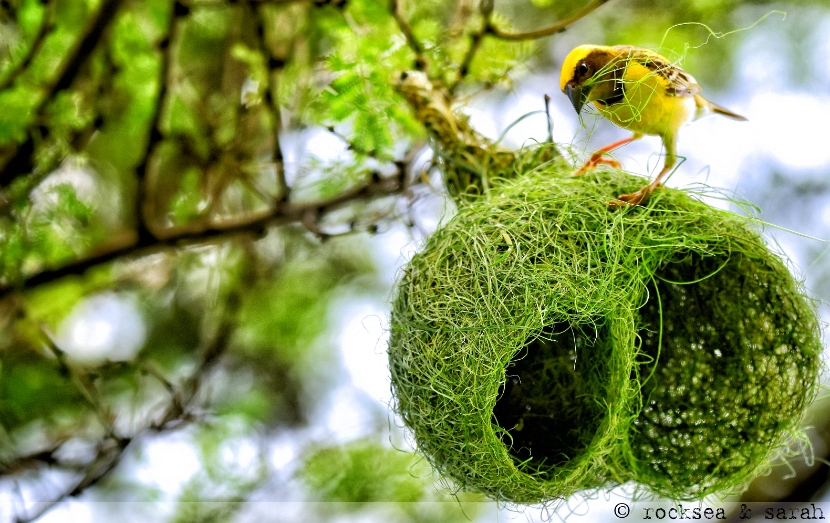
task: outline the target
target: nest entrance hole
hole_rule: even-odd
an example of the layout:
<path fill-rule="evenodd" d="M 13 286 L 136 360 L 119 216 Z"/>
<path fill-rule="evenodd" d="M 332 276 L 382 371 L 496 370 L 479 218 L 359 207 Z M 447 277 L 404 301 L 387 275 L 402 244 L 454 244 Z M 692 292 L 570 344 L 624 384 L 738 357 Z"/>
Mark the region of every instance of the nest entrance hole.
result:
<path fill-rule="evenodd" d="M 586 324 L 575 325 L 569 322 L 558 322 L 547 326 L 527 339 L 524 346 L 513 358 L 506 370 L 506 380 L 499 389 L 499 397 L 493 411 L 494 422 L 503 429 L 502 438 L 515 462 L 527 471 L 549 477 L 556 467 L 576 458 L 589 446 L 601 423 L 605 411 L 602 406 L 602 394 L 609 379 L 606 366 L 607 358 L 598 357 L 597 351 L 601 352 L 609 345 L 607 328 Z"/>

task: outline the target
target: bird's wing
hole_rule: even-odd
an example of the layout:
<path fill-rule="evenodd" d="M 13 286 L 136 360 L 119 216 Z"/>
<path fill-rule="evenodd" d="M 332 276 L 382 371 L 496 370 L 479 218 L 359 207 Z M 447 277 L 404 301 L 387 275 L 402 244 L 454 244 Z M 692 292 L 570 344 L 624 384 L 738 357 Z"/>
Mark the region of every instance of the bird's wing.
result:
<path fill-rule="evenodd" d="M 614 47 L 626 61 L 636 61 L 666 80 L 668 84 L 667 92 L 676 96 L 692 96 L 700 92 L 702 88 L 691 75 L 659 54 L 646 49 L 630 46 L 616 46 Z"/>

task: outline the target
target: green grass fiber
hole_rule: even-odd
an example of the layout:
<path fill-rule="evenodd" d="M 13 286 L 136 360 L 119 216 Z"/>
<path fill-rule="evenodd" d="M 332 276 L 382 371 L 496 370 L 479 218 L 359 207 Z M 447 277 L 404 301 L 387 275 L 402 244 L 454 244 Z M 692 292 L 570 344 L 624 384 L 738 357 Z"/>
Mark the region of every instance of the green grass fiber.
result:
<path fill-rule="evenodd" d="M 457 214 L 436 232 L 402 272 L 393 305 L 389 357 L 396 408 L 424 456 L 459 489 L 481 491 L 500 501 L 536 503 L 565 499 L 574 493 L 634 481 L 647 491 L 680 501 L 733 491 L 767 469 L 773 457 L 802 434 L 799 427 L 804 409 L 817 393 L 822 348 L 815 308 L 780 257 L 767 247 L 752 220 L 711 207 L 676 189 L 658 190 L 644 207 L 611 208 L 606 203 L 617 195 L 638 189 L 645 181 L 620 171 L 600 170 L 574 178 L 568 165 L 549 164 L 502 183 L 495 181 L 488 195 L 462 205 Z"/>

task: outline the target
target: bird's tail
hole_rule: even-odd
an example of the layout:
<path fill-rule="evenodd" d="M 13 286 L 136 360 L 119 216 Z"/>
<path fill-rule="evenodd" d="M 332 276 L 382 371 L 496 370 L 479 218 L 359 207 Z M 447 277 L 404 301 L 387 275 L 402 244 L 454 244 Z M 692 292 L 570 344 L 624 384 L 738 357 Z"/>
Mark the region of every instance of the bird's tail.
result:
<path fill-rule="evenodd" d="M 747 118 L 731 111 L 708 100 L 699 94 L 695 94 L 695 98 L 699 109 L 703 109 L 701 116 L 707 113 L 713 113 L 721 115 L 740 121 L 747 121 Z"/>

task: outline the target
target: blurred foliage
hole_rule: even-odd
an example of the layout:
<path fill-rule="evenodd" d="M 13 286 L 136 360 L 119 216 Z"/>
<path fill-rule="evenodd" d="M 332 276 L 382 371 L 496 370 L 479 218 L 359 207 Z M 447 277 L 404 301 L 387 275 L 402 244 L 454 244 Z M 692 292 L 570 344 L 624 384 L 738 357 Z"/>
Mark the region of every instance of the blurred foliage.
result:
<path fill-rule="evenodd" d="M 448 523 L 468 521 L 476 516 L 483 497 L 467 493 L 455 498 L 438 492 L 433 485 L 434 478 L 430 466 L 423 460 L 413 454 L 379 445 L 368 440 L 356 440 L 344 446 L 313 448 L 306 456 L 299 475 L 319 500 L 332 503 L 321 507 L 328 513 L 352 512 L 364 509 L 367 505 L 378 504 L 380 510 L 388 509 L 387 520 L 413 522 L 427 522 L 440 521 Z"/>
<path fill-rule="evenodd" d="M 186 523 L 232 521 L 250 492 L 264 483 L 267 476 L 267 462 L 261 452 L 251 458 L 244 468 L 234 467 L 233 461 L 227 459 L 227 454 L 232 454 L 236 448 L 240 437 L 245 438 L 246 427 L 224 419 L 205 430 L 201 430 L 196 438 L 201 462 L 205 464 L 204 471 L 198 474 L 185 485 L 178 497 L 178 509 L 170 521 L 174 523 Z"/>
<path fill-rule="evenodd" d="M 242 312 L 246 319 L 239 332 L 239 342 L 234 348 L 245 358 L 263 357 L 262 365 L 273 359 L 275 347 L 279 348 L 281 357 L 293 361 L 302 356 L 303 351 L 325 330 L 327 323 L 326 310 L 334 294 L 350 281 L 371 271 L 373 263 L 367 256 L 353 250 L 352 246 L 336 240 L 323 251 L 302 236 L 289 237 L 284 247 L 291 257 L 282 263 L 278 273 L 247 290 Z M 327 276 L 320 279 L 320 273 Z"/>
<path fill-rule="evenodd" d="M 348 512 L 371 510 L 373 500 L 399 503 L 388 512 L 401 521 L 461 521 L 463 511 L 434 491 L 432 477 L 412 455 L 363 441 L 336 447 L 310 428 L 325 398 L 342 380 L 342 369 L 331 340 L 337 321 L 332 305 L 356 297 L 386 300 L 390 283 L 380 273 L 369 234 L 404 222 L 399 204 L 423 167 L 412 162 L 429 135 L 395 87 L 402 71 L 423 69 L 436 87 L 460 104 L 487 91 L 504 93 L 529 70 L 556 72 L 565 47 L 587 38 L 654 47 L 682 61 L 705 84 L 722 88 L 735 73 L 736 47 L 748 33 L 785 32 L 789 67 L 801 72 L 806 44 L 796 37 L 818 24 L 822 0 L 793 0 L 796 11 L 783 26 L 774 15 L 757 28 L 703 44 L 708 33 L 693 21 L 724 32 L 748 26 L 779 4 L 752 0 L 684 0 L 667 3 L 655 0 L 613 0 L 553 39 L 507 41 L 493 37 L 477 1 L 295 0 L 5 0 L 0 3 L 0 490 L 32 500 L 60 500 L 94 490 L 104 500 L 131 498 L 218 501 L 214 504 L 184 503 L 171 518 L 175 522 L 236 520 L 242 500 L 275 496 L 272 480 L 281 473 L 261 452 L 244 466 L 226 457 L 227 449 L 289 433 L 302 460 L 303 499 L 333 500 Z M 189 441 L 201 469 L 178 492 L 164 492 L 134 471 L 158 442 L 177 431 Z M 569 17 L 586 4 L 579 0 L 506 0 L 497 2 L 489 22 L 503 31 L 536 29 Z M 441 502 L 429 509 L 406 501 Z M 20 522 L 38 516 L 24 507 Z"/>
<path fill-rule="evenodd" d="M 304 480 L 320 497 L 322 501 L 351 502 L 362 504 L 381 501 L 401 502 L 419 502 L 427 493 L 425 488 L 430 482 L 430 466 L 411 455 L 390 449 L 386 449 L 364 441 L 357 441 L 345 447 L 334 447 L 318 449 L 307 457 L 302 474 Z"/>

